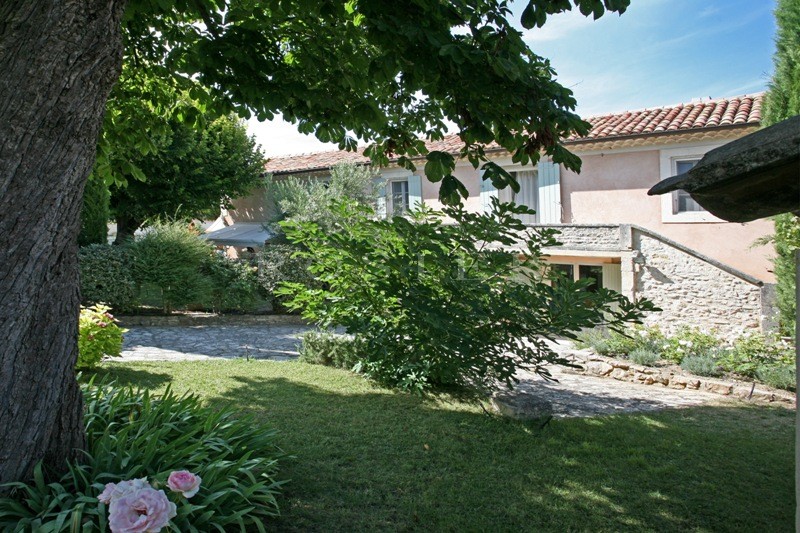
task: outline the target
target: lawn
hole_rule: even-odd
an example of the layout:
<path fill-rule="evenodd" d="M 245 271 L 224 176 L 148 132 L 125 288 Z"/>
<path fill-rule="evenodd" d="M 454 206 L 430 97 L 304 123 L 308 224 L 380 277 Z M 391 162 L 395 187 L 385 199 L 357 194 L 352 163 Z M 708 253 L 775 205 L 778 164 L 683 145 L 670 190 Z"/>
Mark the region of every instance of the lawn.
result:
<path fill-rule="evenodd" d="M 222 361 L 214 362 L 108 364 L 102 373 L 120 382 L 162 390 L 170 383 L 175 391 L 193 391 L 212 405 L 231 403 L 280 431 L 279 443 L 293 458 L 282 463 L 281 476 L 288 481 L 281 499 L 282 517 L 269 527 L 275 531 L 623 531 L 793 531 L 794 506 L 794 412 L 786 409 L 731 404 L 645 414 L 579 419 L 556 419 L 541 430 L 487 415 L 479 407 L 452 400 L 423 399 L 371 386 L 359 377 L 343 371 L 296 362 Z"/>

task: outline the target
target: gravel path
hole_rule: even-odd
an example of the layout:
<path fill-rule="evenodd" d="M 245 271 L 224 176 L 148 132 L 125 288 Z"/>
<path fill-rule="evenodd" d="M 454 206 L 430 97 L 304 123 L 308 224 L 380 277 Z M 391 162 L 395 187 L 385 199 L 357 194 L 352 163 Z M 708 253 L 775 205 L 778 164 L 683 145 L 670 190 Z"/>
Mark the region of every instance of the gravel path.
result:
<path fill-rule="evenodd" d="M 122 361 L 173 361 L 248 358 L 284 361 L 298 357 L 299 336 L 310 328 L 303 326 L 260 326 L 135 327 L 131 327 L 125 337 L 122 355 Z M 721 396 L 701 391 L 679 390 L 644 385 L 578 374 L 567 368 L 554 367 L 550 370 L 558 382 L 548 382 L 532 373 L 519 372 L 520 383 L 516 389 L 519 393 L 535 395 L 551 401 L 556 417 L 575 417 L 650 411 L 695 406 L 724 400 Z"/>

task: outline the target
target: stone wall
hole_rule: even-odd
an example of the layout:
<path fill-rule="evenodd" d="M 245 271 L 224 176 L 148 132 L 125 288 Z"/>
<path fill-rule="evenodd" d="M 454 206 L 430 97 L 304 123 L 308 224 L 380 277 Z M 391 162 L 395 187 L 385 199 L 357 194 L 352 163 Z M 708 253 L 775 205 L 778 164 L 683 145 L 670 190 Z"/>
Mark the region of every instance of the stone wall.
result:
<path fill-rule="evenodd" d="M 715 379 L 693 375 L 683 371 L 676 367 L 647 367 L 598 355 L 588 350 L 576 350 L 568 353 L 571 359 L 580 365 L 580 373 L 646 385 L 666 387 L 676 389 L 697 390 L 759 402 L 778 402 L 788 405 L 795 405 L 796 396 L 792 393 L 749 382 Z"/>
<path fill-rule="evenodd" d="M 563 249 L 582 250 L 615 251 L 620 251 L 620 225 L 577 225 L 573 224 L 543 225 L 538 224 L 533 227 L 542 228 L 555 228 L 561 233 L 555 238 L 563 244 Z"/>
<path fill-rule="evenodd" d="M 739 335 L 743 330 L 760 328 L 762 319 L 761 286 L 758 281 L 701 256 L 695 255 L 673 243 L 643 231 L 632 229 L 631 244 L 633 249 L 639 252 L 634 261 L 635 290 L 637 297 L 647 297 L 664 311 L 652 314 L 648 319 L 648 323 L 657 324 L 667 333 L 682 325 L 691 325 L 715 330 L 722 335 Z"/>

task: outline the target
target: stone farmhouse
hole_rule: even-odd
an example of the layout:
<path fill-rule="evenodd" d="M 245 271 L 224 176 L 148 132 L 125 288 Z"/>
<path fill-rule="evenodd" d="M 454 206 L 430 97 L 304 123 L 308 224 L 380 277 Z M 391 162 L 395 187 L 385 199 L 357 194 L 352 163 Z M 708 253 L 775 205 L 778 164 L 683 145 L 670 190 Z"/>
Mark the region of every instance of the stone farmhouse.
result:
<path fill-rule="evenodd" d="M 584 161 L 579 175 L 547 160 L 526 168 L 512 163 L 510 154 L 498 146 L 487 146 L 488 158 L 515 174 L 522 187 L 519 193 L 495 189 L 466 161 L 458 161 L 455 174 L 471 192 L 465 206 L 473 211 L 485 210 L 492 196 L 530 206 L 538 213 L 526 220 L 528 224 L 554 226 L 561 231 L 562 246 L 548 250 L 548 262 L 575 279 L 592 277 L 597 285 L 616 290 L 631 298 L 647 297 L 664 311 L 649 318 L 667 331 L 684 324 L 710 328 L 726 334 L 771 326 L 773 293 L 769 246 L 753 246 L 756 240 L 774 231 L 769 219 L 744 224 L 724 222 L 705 211 L 682 190 L 660 198 L 647 196 L 646 191 L 658 181 L 688 171 L 707 151 L 759 129 L 762 95 L 713 100 L 591 117 L 591 131 L 586 137 L 569 139 L 566 146 Z M 262 226 L 270 217 L 265 190 L 234 202 L 235 208 L 218 221 L 207 236 L 221 245 L 241 248 L 261 246 L 269 235 Z M 376 170 L 385 181 L 385 195 L 378 203 L 388 215 L 401 214 L 422 202 L 438 207 L 438 185 L 425 179 L 420 164 L 416 174 L 394 165 Z M 370 164 L 360 152 L 328 151 L 270 159 L 266 169 L 276 177 L 304 176 L 325 178 L 333 164 L 345 161 Z M 455 134 L 428 144 L 428 149 L 457 153 L 461 143 Z"/>

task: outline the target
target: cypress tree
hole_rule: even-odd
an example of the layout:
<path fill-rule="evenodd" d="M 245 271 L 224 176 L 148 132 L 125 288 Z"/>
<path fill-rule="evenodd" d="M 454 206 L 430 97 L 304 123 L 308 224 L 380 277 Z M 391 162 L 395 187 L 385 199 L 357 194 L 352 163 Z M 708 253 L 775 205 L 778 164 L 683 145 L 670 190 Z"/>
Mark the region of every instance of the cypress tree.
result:
<path fill-rule="evenodd" d="M 78 240 L 79 247 L 91 244 L 106 244 L 108 230 L 107 225 L 110 214 L 110 193 L 108 187 L 102 180 L 91 177 L 88 181 L 85 188 L 81 213 L 81 225 Z"/>
<path fill-rule="evenodd" d="M 777 26 L 776 49 L 773 61 L 775 70 L 764 101 L 764 112 L 763 125 L 768 126 L 796 115 L 800 114 L 800 0 L 779 0 L 775 12 Z M 794 328 L 796 313 L 795 270 L 794 251 L 800 247 L 800 217 L 787 213 L 775 217 L 775 230 L 774 240 L 776 256 L 773 262 L 777 285 L 777 302 L 779 310 L 779 320 L 781 332 L 789 336 Z"/>

